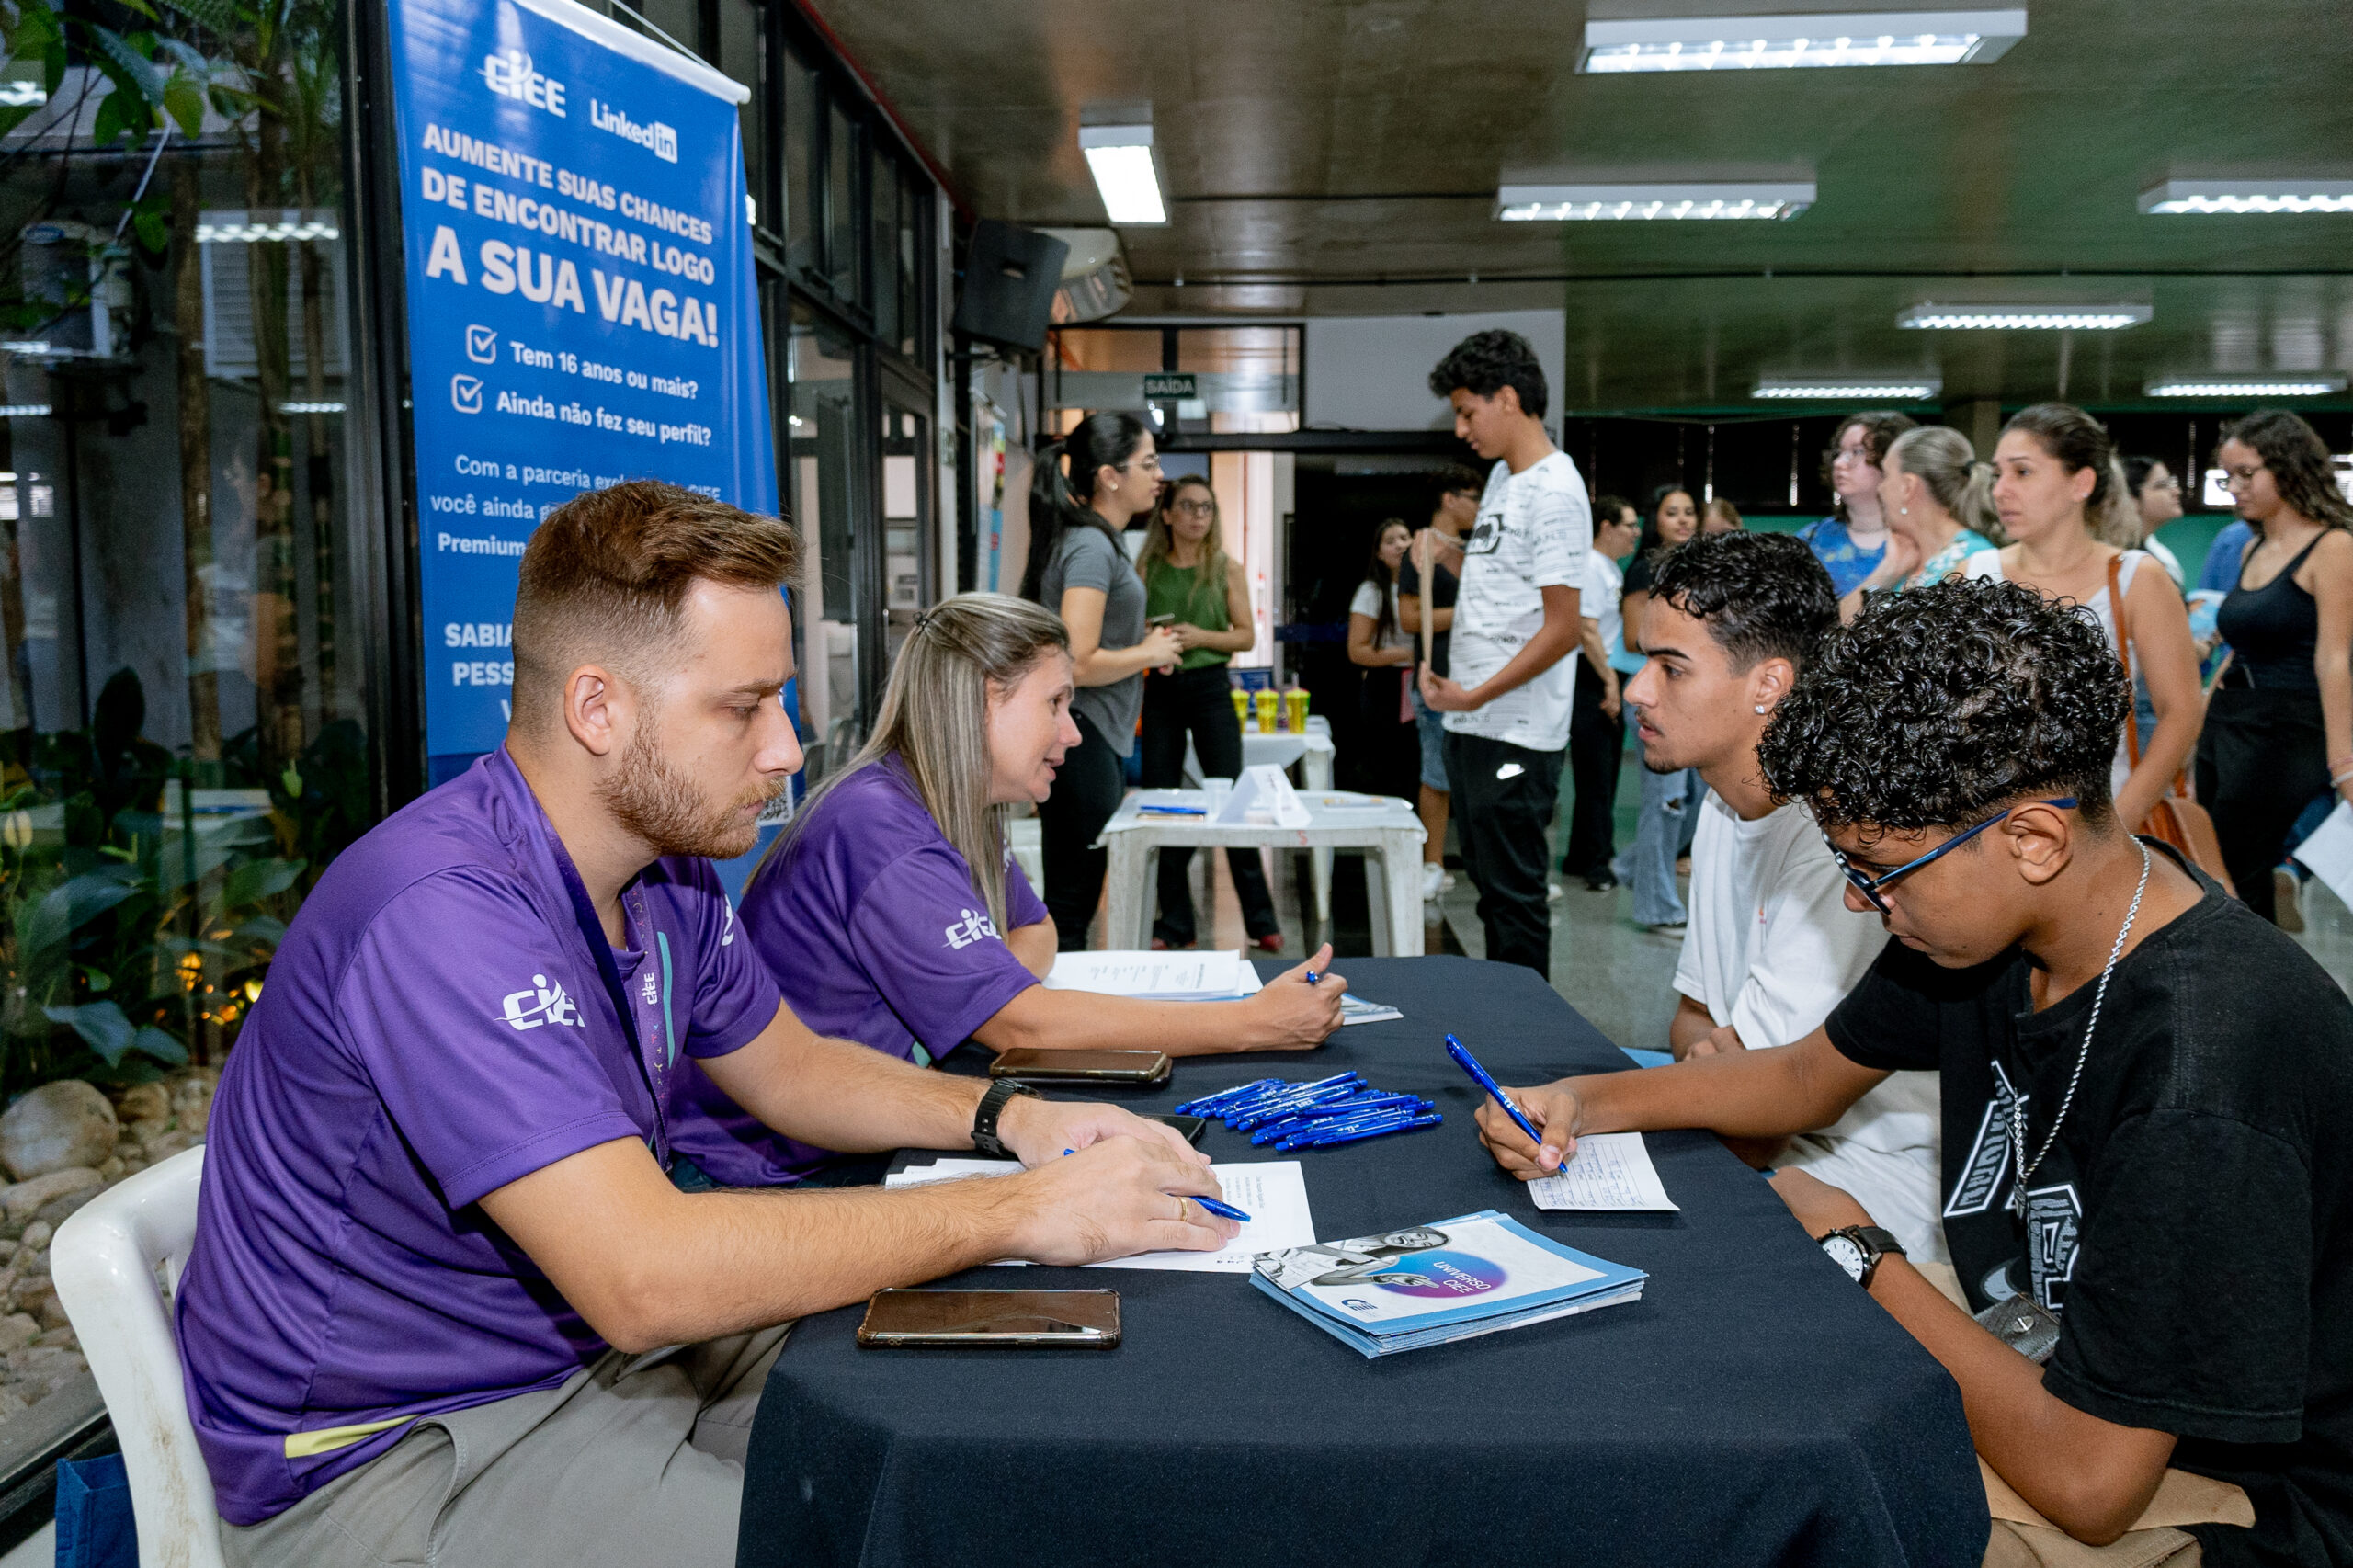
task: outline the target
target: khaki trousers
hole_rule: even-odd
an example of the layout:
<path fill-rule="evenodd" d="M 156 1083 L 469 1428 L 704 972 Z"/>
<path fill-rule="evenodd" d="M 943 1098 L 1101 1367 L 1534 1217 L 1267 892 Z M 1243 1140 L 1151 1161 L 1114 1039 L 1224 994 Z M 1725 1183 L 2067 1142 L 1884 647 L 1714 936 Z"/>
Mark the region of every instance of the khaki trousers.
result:
<path fill-rule="evenodd" d="M 232 1568 L 563 1568 L 661 1562 L 667 1568 L 733 1568 L 745 1457 L 761 1390 L 788 1326 L 637 1357 L 612 1351 L 561 1385 L 422 1420 L 385 1455 L 327 1483 L 288 1510 L 255 1527 L 222 1527 L 223 1553 Z"/>

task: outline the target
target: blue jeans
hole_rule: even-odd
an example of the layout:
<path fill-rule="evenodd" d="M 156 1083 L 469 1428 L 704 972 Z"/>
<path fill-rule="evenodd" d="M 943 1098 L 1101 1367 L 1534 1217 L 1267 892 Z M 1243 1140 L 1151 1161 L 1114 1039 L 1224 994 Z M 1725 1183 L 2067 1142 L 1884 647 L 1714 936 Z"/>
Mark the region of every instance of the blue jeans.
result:
<path fill-rule="evenodd" d="M 1696 769 L 1682 769 L 1662 774 L 1643 768 L 1636 843 L 1614 860 L 1612 869 L 1620 881 L 1631 883 L 1633 891 L 1632 919 L 1643 926 L 1684 924 L 1688 915 L 1676 886 L 1675 861 L 1689 848 L 1698 824 L 1698 809 L 1707 791 Z"/>

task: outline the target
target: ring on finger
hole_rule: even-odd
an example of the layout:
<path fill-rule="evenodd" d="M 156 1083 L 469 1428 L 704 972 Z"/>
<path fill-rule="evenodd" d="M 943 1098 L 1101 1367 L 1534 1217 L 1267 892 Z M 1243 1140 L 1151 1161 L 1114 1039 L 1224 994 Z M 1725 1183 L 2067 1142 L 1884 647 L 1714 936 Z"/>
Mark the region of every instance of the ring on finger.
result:
<path fill-rule="evenodd" d="M 1186 1218 L 1185 1212 L 1186 1199 L 1180 1195 L 1171 1195 L 1176 1197 L 1178 1207 L 1178 1211 L 1176 1217 L 1177 1221 L 1182 1222 Z"/>

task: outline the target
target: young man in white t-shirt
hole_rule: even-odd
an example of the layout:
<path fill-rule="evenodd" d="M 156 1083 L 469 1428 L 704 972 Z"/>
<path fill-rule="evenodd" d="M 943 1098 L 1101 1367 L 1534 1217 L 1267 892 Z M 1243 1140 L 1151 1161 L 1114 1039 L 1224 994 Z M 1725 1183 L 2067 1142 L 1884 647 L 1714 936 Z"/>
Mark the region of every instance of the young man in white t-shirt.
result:
<path fill-rule="evenodd" d="M 1464 555 L 1452 629 L 1450 676 L 1424 671 L 1420 688 L 1428 708 L 1446 716 L 1447 766 L 1466 869 L 1477 886 L 1487 959 L 1527 965 L 1548 978 L 1551 949 L 1546 830 L 1553 814 L 1568 733 L 1580 626 L 1580 590 L 1591 541 L 1591 515 L 1585 484 L 1572 461 L 1552 443 L 1541 423 L 1547 402 L 1546 381 L 1531 347 L 1518 334 L 1494 329 L 1463 339 L 1430 374 L 1431 391 L 1452 403 L 1457 437 L 1495 462 Z"/>
<path fill-rule="evenodd" d="M 1813 819 L 1800 803 L 1775 804 L 1764 783 L 1756 751 L 1774 708 L 1839 619 L 1832 580 L 1809 549 L 1792 535 L 1731 533 L 1699 536 L 1661 561 L 1637 636 L 1649 658 L 1625 692 L 1642 711 L 1636 733 L 1652 768 L 1697 767 L 1709 788 L 1693 843 L 1688 925 L 1674 982 L 1680 997 L 1668 1039 L 1677 1058 L 1790 1045 L 1813 1033 L 1857 984 L 1888 943 L 1879 920 L 1846 907 L 1846 881 Z M 1796 1137 L 1775 1163 L 1798 1167 L 1856 1196 L 1917 1258 L 1945 1258 L 1937 1199 L 1939 1099 L 1935 1074 L 1906 1071 L 1889 1077 L 1827 1129 Z"/>

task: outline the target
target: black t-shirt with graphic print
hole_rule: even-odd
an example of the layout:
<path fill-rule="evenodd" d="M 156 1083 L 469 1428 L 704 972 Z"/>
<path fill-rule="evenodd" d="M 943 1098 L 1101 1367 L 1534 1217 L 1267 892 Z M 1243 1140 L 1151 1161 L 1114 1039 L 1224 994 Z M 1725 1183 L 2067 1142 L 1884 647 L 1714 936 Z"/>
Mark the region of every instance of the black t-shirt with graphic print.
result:
<path fill-rule="evenodd" d="M 2256 1527 L 2195 1526 L 2209 1565 L 2353 1563 L 2353 1003 L 2298 945 L 2201 875 L 2202 901 L 2146 938 L 2116 966 L 2072 1107 L 2038 1165 L 2081 1046 L 2097 982 L 2033 1012 L 2030 960 L 2017 950 L 1972 970 L 1945 970 L 1893 941 L 1825 1024 L 1829 1039 L 1845 1056 L 1872 1069 L 1939 1068 L 1943 1108 L 1943 1222 L 1954 1265 L 1975 1309 L 2024 1290 L 2061 1317 L 2062 1335 L 2042 1379 L 2054 1396 L 2106 1421 L 2177 1434 L 2174 1466 L 2241 1484 L 2255 1503 Z M 2012 1094 L 2024 1096 L 2028 1210 L 2013 1214 Z"/>

